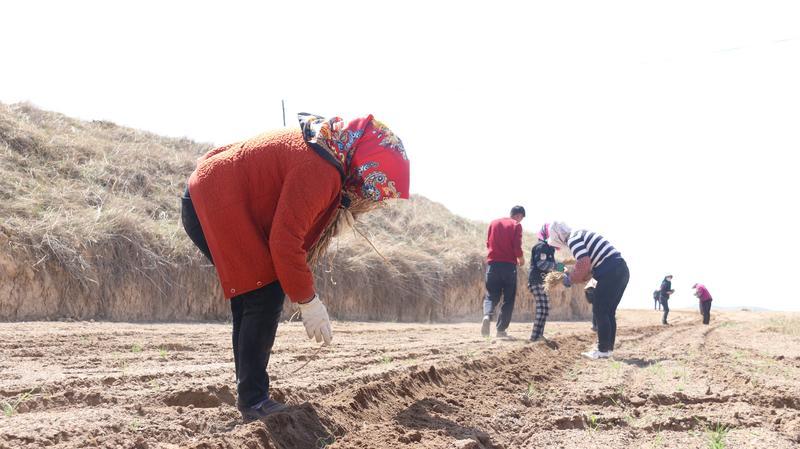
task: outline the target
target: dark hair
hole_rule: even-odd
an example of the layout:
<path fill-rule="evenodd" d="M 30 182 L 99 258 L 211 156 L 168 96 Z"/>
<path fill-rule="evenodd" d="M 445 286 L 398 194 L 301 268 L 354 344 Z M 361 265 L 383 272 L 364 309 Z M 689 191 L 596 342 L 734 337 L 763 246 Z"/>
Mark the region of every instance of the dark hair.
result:
<path fill-rule="evenodd" d="M 521 214 L 524 218 L 526 214 L 524 207 L 520 206 L 514 206 L 511 210 L 511 211 L 510 215 L 513 216 L 519 214 Z"/>

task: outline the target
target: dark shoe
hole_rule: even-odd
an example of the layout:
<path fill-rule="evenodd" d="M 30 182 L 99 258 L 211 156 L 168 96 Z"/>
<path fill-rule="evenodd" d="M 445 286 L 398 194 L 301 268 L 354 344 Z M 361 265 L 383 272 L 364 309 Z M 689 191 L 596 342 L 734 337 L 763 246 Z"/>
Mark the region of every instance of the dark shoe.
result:
<path fill-rule="evenodd" d="M 504 338 L 508 337 L 508 335 L 506 331 L 497 331 L 496 336 L 498 338 Z"/>
<path fill-rule="evenodd" d="M 532 342 L 537 342 L 542 341 L 542 337 L 531 337 L 529 341 Z"/>
<path fill-rule="evenodd" d="M 488 337 L 490 334 L 490 319 L 488 316 L 484 316 L 482 323 L 481 331 L 481 335 L 484 337 Z"/>
<path fill-rule="evenodd" d="M 249 422 L 261 419 L 272 414 L 286 411 L 288 408 L 286 405 L 271 399 L 267 399 L 251 407 L 243 407 L 239 406 L 238 408 L 242 415 L 244 421 Z"/>

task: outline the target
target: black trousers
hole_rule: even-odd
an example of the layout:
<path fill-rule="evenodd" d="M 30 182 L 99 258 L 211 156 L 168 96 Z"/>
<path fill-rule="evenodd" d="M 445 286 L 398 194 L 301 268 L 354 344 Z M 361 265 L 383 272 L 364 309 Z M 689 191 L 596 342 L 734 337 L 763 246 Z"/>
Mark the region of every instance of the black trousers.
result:
<path fill-rule="evenodd" d="M 277 281 L 257 289 L 230 299 L 233 325 L 232 342 L 237 380 L 238 404 L 243 407 L 249 407 L 269 398 L 269 378 L 267 368 L 282 311 L 285 295 L 280 285 Z"/>
<path fill-rule="evenodd" d="M 593 305 L 593 313 L 596 320 L 598 341 L 598 350 L 602 352 L 612 351 L 614 349 L 617 325 L 616 320 L 616 311 L 629 281 L 630 274 L 626 262 L 621 258 L 606 260 L 598 271 L 594 273 L 597 284 L 595 290 Z"/>
<path fill-rule="evenodd" d="M 668 303 L 668 299 L 660 299 L 663 308 L 662 324 L 667 324 L 668 322 L 668 315 L 670 310 L 669 307 Z"/>
<path fill-rule="evenodd" d="M 585 295 L 587 300 L 590 304 L 593 304 L 595 296 L 595 287 L 589 287 L 584 290 Z M 596 317 L 593 310 L 592 313 L 592 330 L 597 330 Z"/>
<path fill-rule="evenodd" d="M 703 324 L 708 325 L 710 322 L 710 315 L 711 305 L 712 301 L 701 301 L 700 304 L 700 311 L 703 317 Z"/>
<path fill-rule="evenodd" d="M 181 199 L 181 217 L 184 230 L 195 245 L 213 264 L 213 260 L 210 253 L 206 239 L 203 232 L 189 193 L 188 186 Z"/>
<path fill-rule="evenodd" d="M 484 300 L 484 305 L 483 309 L 484 315 L 493 316 L 494 310 L 502 297 L 503 301 L 498 319 L 496 325 L 497 331 L 505 331 L 508 327 L 510 323 L 514 307 L 517 285 L 517 268 L 516 264 L 503 262 L 494 262 L 489 264 L 486 275 L 486 282 L 485 282 L 487 293 Z"/>
<path fill-rule="evenodd" d="M 274 341 L 285 298 L 284 292 L 277 281 L 257 289 L 231 298 L 230 303 L 233 325 L 232 338 L 239 406 L 249 407 L 269 398 L 269 379 L 267 369 L 270 354 Z M 200 251 L 213 263 L 204 234 L 187 189 L 182 198 L 182 223 L 187 234 Z"/>

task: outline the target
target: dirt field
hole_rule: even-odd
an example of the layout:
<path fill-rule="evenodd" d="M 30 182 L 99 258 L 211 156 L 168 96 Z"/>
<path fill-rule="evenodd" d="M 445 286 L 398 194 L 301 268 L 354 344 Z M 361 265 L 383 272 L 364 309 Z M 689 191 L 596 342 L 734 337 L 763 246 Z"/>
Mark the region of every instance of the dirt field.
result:
<path fill-rule="evenodd" d="M 512 324 L 510 340 L 481 339 L 477 324 L 431 325 L 421 324 L 335 323 L 335 345 L 312 358 L 316 347 L 306 340 L 300 322 L 281 325 L 271 365 L 273 396 L 294 406 L 289 414 L 272 415 L 265 423 L 238 424 L 228 324 L 139 324 L 47 322 L 0 324 L 0 399 L 6 415 L 0 419 L 0 447 L 241 448 L 553 448 L 557 447 L 784 448 L 800 446 L 800 315 L 741 312 L 715 313 L 711 326 L 703 327 L 697 312 L 673 312 L 672 327 L 658 326 L 658 312 L 622 311 L 615 360 L 591 361 L 578 357 L 594 340 L 587 323 L 551 323 L 546 330 L 554 345 L 526 343 L 528 324 Z"/>

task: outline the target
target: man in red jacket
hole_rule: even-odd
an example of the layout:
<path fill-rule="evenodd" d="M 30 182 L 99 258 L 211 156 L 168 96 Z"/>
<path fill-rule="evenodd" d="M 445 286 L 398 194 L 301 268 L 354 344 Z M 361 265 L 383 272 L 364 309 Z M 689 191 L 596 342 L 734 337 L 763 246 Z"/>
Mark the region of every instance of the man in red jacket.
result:
<path fill-rule="evenodd" d="M 490 334 L 490 323 L 497 305 L 503 296 L 503 302 L 496 326 L 498 337 L 506 337 L 514 306 L 517 283 L 517 266 L 524 266 L 525 261 L 522 249 L 522 227 L 520 223 L 525 216 L 525 209 L 521 206 L 514 206 L 511 210 L 510 217 L 497 219 L 491 222 L 488 230 L 487 243 L 488 254 L 487 258 L 486 287 L 487 292 L 483 305 L 483 316 L 481 332 L 484 337 Z"/>
<path fill-rule="evenodd" d="M 230 300 L 233 326 L 232 339 L 238 391 L 238 407 L 247 422 L 284 409 L 284 405 L 270 399 L 267 366 L 286 295 L 299 306 L 308 336 L 326 344 L 331 341 L 332 333 L 327 310 L 315 292 L 310 264 L 325 248 L 331 236 L 352 211 L 365 210 L 381 200 L 409 197 L 409 163 L 401 141 L 382 123 L 370 116 L 346 122 L 337 117 L 328 119 L 308 114 L 299 114 L 300 129 L 285 129 L 212 150 L 201 158 L 190 178 L 182 202 L 182 219 L 185 230 L 193 242 L 215 266 L 225 297 Z"/>

